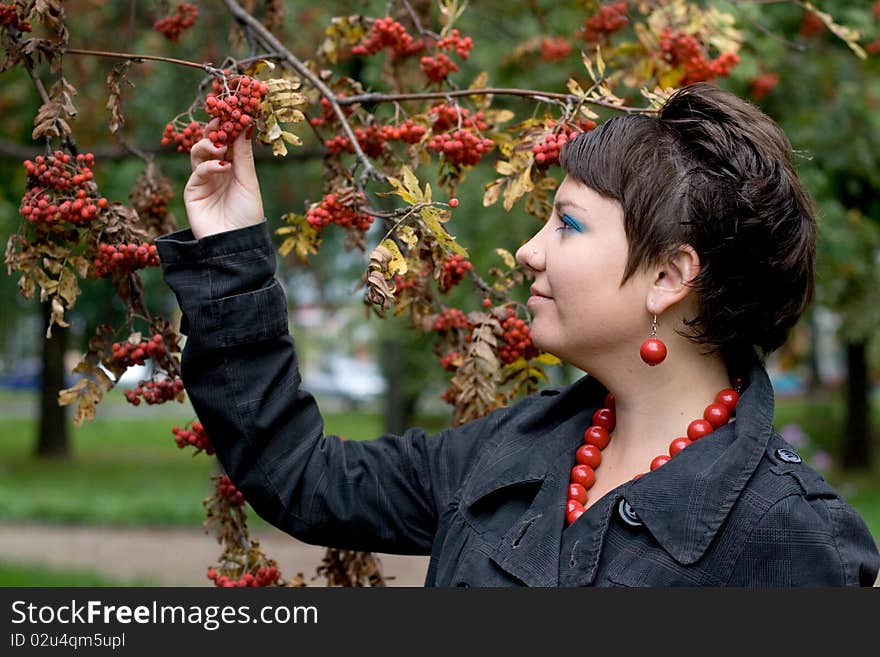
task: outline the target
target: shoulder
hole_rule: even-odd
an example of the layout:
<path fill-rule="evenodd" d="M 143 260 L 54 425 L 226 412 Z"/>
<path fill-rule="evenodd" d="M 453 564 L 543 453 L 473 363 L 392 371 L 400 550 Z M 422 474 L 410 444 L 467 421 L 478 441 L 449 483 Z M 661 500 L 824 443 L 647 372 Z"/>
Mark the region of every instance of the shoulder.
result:
<path fill-rule="evenodd" d="M 748 572 L 760 582 L 762 569 L 775 585 L 825 585 L 872 586 L 880 568 L 880 557 L 875 541 L 861 516 L 822 475 L 805 463 L 797 451 L 774 431 L 753 476 L 743 491 L 740 502 L 743 520 L 750 516 L 748 535 L 738 565 L 739 573 Z"/>

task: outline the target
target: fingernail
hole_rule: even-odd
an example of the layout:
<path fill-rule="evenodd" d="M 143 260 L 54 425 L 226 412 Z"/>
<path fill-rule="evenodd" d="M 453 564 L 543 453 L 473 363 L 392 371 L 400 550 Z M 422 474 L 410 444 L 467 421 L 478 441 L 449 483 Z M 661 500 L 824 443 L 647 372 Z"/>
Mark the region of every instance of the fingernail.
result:
<path fill-rule="evenodd" d="M 225 166 L 230 164 L 230 162 L 225 160 L 220 160 L 219 163 L 220 166 Z"/>

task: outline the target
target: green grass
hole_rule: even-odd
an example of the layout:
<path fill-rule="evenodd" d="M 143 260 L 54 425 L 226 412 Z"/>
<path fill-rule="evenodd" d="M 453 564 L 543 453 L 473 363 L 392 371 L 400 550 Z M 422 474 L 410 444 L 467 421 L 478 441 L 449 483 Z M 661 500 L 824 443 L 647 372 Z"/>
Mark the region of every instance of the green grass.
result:
<path fill-rule="evenodd" d="M 0 587 L 150 587 L 159 585 L 153 582 L 137 579 L 129 581 L 120 581 L 112 580 L 88 570 L 51 568 L 35 563 L 16 563 L 0 561 Z"/>
<path fill-rule="evenodd" d="M 117 525 L 172 525 L 197 526 L 205 520 L 202 501 L 211 494 L 210 476 L 219 472 L 215 458 L 177 447 L 170 429 L 176 424 L 183 426 L 187 420 L 181 417 L 163 418 L 159 409 L 150 417 L 131 419 L 112 419 L 101 416 L 99 407 L 96 420 L 71 428 L 71 441 L 74 453 L 70 461 L 38 461 L 31 454 L 37 428 L 35 420 L 0 417 L 0 520 Z M 382 434 L 382 419 L 380 414 L 325 414 L 326 431 L 354 439 L 370 438 Z M 265 522 L 250 511 L 249 516 L 254 527 L 265 526 Z M 427 420 L 423 423 L 429 430 L 439 430 L 439 420 Z"/>
<path fill-rule="evenodd" d="M 31 455 L 36 429 L 36 420 L 0 417 L 0 520 L 56 522 L 117 525 L 158 525 L 199 526 L 205 518 L 202 502 L 210 493 L 210 475 L 215 472 L 216 459 L 177 448 L 170 430 L 174 423 L 184 425 L 188 418 L 179 415 L 163 417 L 162 409 L 151 409 L 135 418 L 113 419 L 103 416 L 99 405 L 97 419 L 70 431 L 75 456 L 68 462 L 36 461 Z M 785 399 L 777 401 L 777 428 L 796 422 L 810 437 L 808 445 L 800 450 L 808 460 L 818 449 L 837 455 L 845 410 L 840 395 L 830 393 L 815 399 Z M 875 537 L 880 538 L 880 472 L 841 473 L 833 466 L 825 476 L 863 516 Z M 325 414 L 326 430 L 355 440 L 371 438 L 382 433 L 382 416 L 374 413 Z M 0 404 L 33 404 L 33 397 L 19 393 L 2 393 Z M 417 424 L 432 432 L 443 428 L 444 418 L 422 418 Z M 266 523 L 251 511 L 248 516 L 254 528 L 265 527 Z M 880 426 L 880 417 L 875 414 L 873 426 Z M 874 409 L 880 411 L 880 399 Z"/>

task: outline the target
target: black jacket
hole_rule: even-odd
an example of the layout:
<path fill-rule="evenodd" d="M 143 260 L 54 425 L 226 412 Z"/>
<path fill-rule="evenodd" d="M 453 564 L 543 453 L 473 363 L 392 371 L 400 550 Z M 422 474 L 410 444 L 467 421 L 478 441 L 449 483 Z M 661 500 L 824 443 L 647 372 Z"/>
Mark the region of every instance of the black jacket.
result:
<path fill-rule="evenodd" d="M 347 441 L 324 433 L 322 417 L 312 396 L 302 389 L 283 291 L 275 276 L 275 253 L 266 222 L 196 240 L 188 228 L 156 239 L 164 276 L 183 310 L 181 328 L 188 336 L 181 360 L 185 387 L 227 473 L 260 517 L 307 543 L 377 552 L 432 555 L 425 585 L 517 586 L 829 586 L 874 584 L 880 564 L 877 548 L 861 517 L 773 431 L 773 391 L 764 368 L 755 366 L 733 422 L 687 448 L 660 469 L 612 490 L 568 528 L 563 527 L 570 467 L 594 410 L 601 405 L 606 390 L 589 375 L 563 389 L 549 389 L 465 425 L 430 436 L 417 429 L 368 441 Z"/>

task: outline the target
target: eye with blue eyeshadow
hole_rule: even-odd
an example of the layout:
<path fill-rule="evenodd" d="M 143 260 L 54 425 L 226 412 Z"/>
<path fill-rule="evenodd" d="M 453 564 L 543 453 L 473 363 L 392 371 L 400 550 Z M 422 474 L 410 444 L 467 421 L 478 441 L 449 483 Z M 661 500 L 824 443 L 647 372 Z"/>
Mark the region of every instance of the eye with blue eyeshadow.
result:
<path fill-rule="evenodd" d="M 557 230 L 567 230 L 570 228 L 575 230 L 578 232 L 583 232 L 584 228 L 579 222 L 567 214 L 562 214 L 559 218 L 563 225 L 557 228 Z"/>

